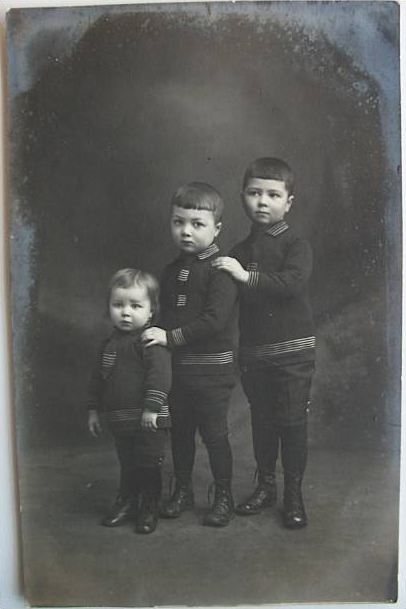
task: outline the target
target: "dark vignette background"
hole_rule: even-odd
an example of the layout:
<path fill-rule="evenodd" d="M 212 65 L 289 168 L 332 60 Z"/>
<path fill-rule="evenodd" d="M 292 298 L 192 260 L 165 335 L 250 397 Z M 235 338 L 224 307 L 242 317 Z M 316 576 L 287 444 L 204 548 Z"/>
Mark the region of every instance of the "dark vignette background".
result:
<path fill-rule="evenodd" d="M 296 200 L 288 220 L 313 244 L 315 263 L 312 290 L 317 327 L 318 355 L 310 429 L 311 446 L 390 451 L 398 460 L 400 411 L 400 187 L 398 17 L 396 4 L 362 2 L 295 5 L 259 3 L 133 6 L 10 11 L 8 19 L 9 48 L 11 219 L 13 327 L 18 439 L 21 453 L 46 446 L 87 442 L 84 407 L 88 372 L 100 333 L 109 330 L 103 319 L 106 287 L 111 274 L 120 267 L 135 266 L 157 273 L 174 254 L 167 227 L 170 195 L 181 183 L 192 180 L 208 181 L 221 191 L 227 204 L 221 241 L 226 250 L 247 233 L 248 225 L 241 208 L 239 194 L 242 174 L 248 162 L 257 156 L 274 155 L 287 159 L 297 173 Z"/>
<path fill-rule="evenodd" d="M 34 28 L 26 46 L 32 87 L 15 95 L 12 107 L 12 199 L 14 326 L 19 361 L 17 383 L 21 395 L 19 424 L 28 442 L 75 437 L 83 431 L 84 388 L 88 364 L 104 312 L 106 285 L 112 272 L 126 266 L 137 266 L 159 274 L 166 261 L 175 255 L 168 232 L 168 204 L 172 192 L 182 183 L 196 178 L 213 184 L 223 193 L 227 206 L 221 243 L 226 249 L 246 234 L 249 226 L 241 209 L 239 191 L 244 168 L 252 158 L 272 154 L 288 160 L 297 174 L 296 203 L 288 219 L 312 242 L 315 258 L 312 292 L 318 331 L 319 348 L 312 420 L 313 441 L 319 443 L 398 441 L 399 405 L 399 310 L 400 218 L 397 165 L 399 150 L 384 121 L 386 95 L 399 99 L 397 90 L 384 92 L 376 78 L 358 68 L 354 58 L 331 45 L 323 32 L 290 22 L 269 5 L 235 5 L 177 6 L 78 9 L 78 15 L 57 9 L 68 22 L 89 17 L 90 24 L 74 44 L 63 18 L 60 26 Z M 376 38 L 396 55 L 395 6 L 378 7 Z M 29 29 L 31 11 L 12 11 L 9 19 L 10 47 Z M 318 5 L 319 17 L 339 18 L 344 6 Z M 399 67 L 395 61 L 390 67 L 396 76 Z"/>

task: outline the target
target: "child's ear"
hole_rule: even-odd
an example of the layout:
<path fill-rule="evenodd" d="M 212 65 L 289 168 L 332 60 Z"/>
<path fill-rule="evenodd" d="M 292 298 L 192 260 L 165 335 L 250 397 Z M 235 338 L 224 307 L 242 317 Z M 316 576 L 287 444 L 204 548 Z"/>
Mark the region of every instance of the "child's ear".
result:
<path fill-rule="evenodd" d="M 221 230 L 222 226 L 222 222 L 218 222 L 217 224 L 216 222 L 216 231 L 215 236 L 217 237 Z"/>

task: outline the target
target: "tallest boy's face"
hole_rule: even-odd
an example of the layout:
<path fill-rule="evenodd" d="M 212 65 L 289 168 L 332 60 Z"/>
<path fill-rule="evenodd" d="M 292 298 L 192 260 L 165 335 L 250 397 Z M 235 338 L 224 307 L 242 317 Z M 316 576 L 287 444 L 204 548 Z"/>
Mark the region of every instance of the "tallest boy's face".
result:
<path fill-rule="evenodd" d="M 172 237 L 175 243 L 183 252 L 191 254 L 197 254 L 205 250 L 211 245 L 221 229 L 221 223 L 216 223 L 213 212 L 202 209 L 185 209 L 177 206 L 173 206 L 171 220 L 171 229 Z"/>
<path fill-rule="evenodd" d="M 255 223 L 261 225 L 269 225 L 274 224 L 282 220 L 291 207 L 293 196 L 289 195 L 284 181 L 271 179 L 255 178 L 250 178 L 247 183 L 242 194 L 242 198 L 245 210 L 249 218 Z"/>

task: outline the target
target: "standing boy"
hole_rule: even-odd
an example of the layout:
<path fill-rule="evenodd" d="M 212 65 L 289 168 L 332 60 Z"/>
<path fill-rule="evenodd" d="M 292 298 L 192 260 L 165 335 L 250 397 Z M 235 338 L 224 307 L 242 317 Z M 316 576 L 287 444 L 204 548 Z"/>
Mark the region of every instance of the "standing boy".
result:
<path fill-rule="evenodd" d="M 307 458 L 307 416 L 312 375 L 314 370 L 315 348 L 314 327 L 308 293 L 308 283 L 312 270 L 312 252 L 308 242 L 297 236 L 284 219 L 293 202 L 293 173 L 285 162 L 276 158 L 259 158 L 249 166 L 244 177 L 242 197 L 245 212 L 252 222 L 252 228 L 248 237 L 234 248 L 230 257 L 218 257 L 213 266 L 227 272 L 241 285 L 240 321 L 240 335 L 242 383 L 250 404 L 254 452 L 258 470 L 258 485 L 253 494 L 244 502 L 237 506 L 236 512 L 241 515 L 257 514 L 265 507 L 273 505 L 276 501 L 275 469 L 280 443 L 284 478 L 284 525 L 289 528 L 300 528 L 307 524 L 301 489 Z"/>
<path fill-rule="evenodd" d="M 172 451 L 176 483 L 175 490 L 169 502 L 161 511 L 161 515 L 168 518 L 178 518 L 183 511 L 192 507 L 194 502 L 191 478 L 195 455 L 195 433 L 198 428 L 208 452 L 210 465 L 215 484 L 215 502 L 203 522 L 210 526 L 226 526 L 235 512 L 231 490 L 232 456 L 228 437 L 227 416 L 231 392 L 235 384 L 235 350 L 237 335 L 237 286 L 230 275 L 214 268 L 212 263 L 220 255 L 215 240 L 220 231 L 223 202 L 218 192 L 208 184 L 193 182 L 180 187 L 172 199 L 171 232 L 180 254 L 164 271 L 161 286 L 161 310 L 164 329 L 155 327 L 147 329 L 144 333 L 145 344 L 169 346 L 173 354 L 173 384 L 169 399 L 172 422 Z"/>

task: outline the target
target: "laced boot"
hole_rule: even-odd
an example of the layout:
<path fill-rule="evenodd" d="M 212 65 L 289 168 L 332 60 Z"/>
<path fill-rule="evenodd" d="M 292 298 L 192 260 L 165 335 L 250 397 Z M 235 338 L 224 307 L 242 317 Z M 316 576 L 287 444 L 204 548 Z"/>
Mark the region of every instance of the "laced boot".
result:
<path fill-rule="evenodd" d="M 142 481 L 139 511 L 137 517 L 135 531 L 138 533 L 149 534 L 155 531 L 158 523 L 158 507 L 161 495 L 162 487 L 161 471 L 160 468 L 150 468 L 142 472 Z"/>
<path fill-rule="evenodd" d="M 134 517 L 135 513 L 135 506 L 133 501 L 129 498 L 118 495 L 116 500 L 110 512 L 101 522 L 102 525 L 108 527 L 117 527 L 122 525 L 126 523 Z"/>
<path fill-rule="evenodd" d="M 218 527 L 224 527 L 228 525 L 230 521 L 234 516 L 234 502 L 229 484 L 215 484 L 215 495 L 213 504 L 210 510 L 206 515 L 204 519 L 203 524 L 207 526 Z M 209 493 L 210 495 L 210 488 Z"/>
<path fill-rule="evenodd" d="M 251 496 L 237 506 L 235 511 L 239 515 L 255 515 L 261 513 L 264 508 L 269 507 L 275 504 L 277 499 L 277 492 L 275 474 L 260 474 L 258 478 L 258 484 Z"/>
<path fill-rule="evenodd" d="M 178 518 L 182 512 L 192 509 L 194 505 L 194 496 L 192 487 L 190 483 L 185 484 L 177 482 L 175 486 L 175 489 L 169 501 L 165 505 L 161 507 L 160 514 L 161 517 L 172 519 Z"/>
<path fill-rule="evenodd" d="M 158 500 L 154 493 L 152 493 L 149 489 L 142 492 L 141 495 L 140 507 L 136 522 L 136 527 L 135 529 L 137 533 L 145 534 L 149 534 L 155 531 L 158 521 Z"/>
<path fill-rule="evenodd" d="M 285 528 L 294 529 L 305 527 L 307 524 L 307 519 L 304 506 L 301 489 L 302 477 L 299 475 L 285 474 L 284 479 L 284 510 L 283 517 Z"/>

